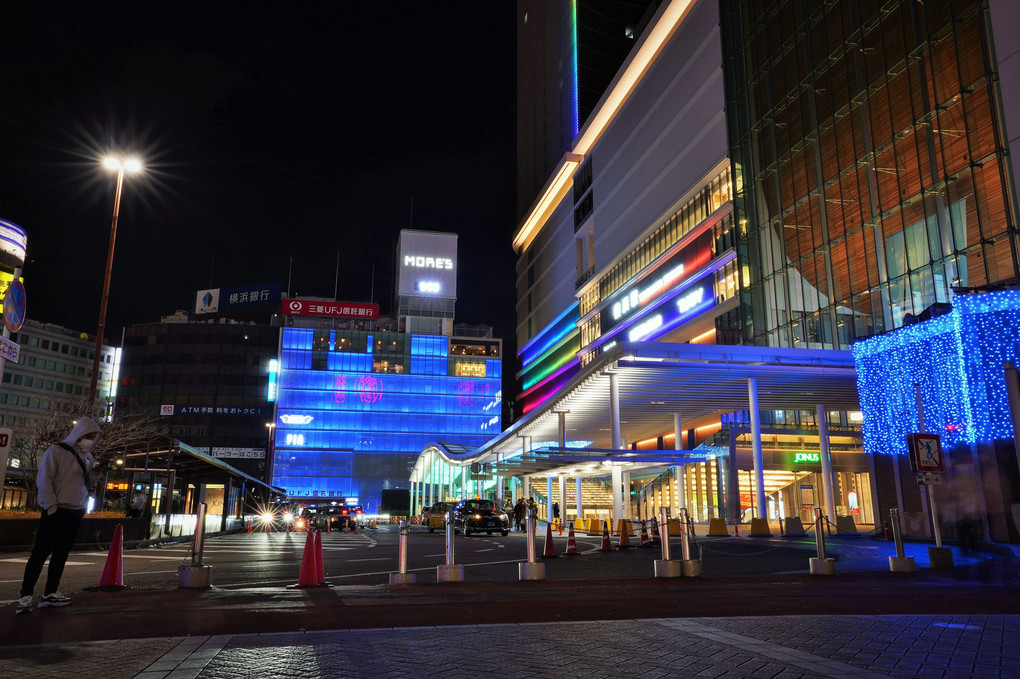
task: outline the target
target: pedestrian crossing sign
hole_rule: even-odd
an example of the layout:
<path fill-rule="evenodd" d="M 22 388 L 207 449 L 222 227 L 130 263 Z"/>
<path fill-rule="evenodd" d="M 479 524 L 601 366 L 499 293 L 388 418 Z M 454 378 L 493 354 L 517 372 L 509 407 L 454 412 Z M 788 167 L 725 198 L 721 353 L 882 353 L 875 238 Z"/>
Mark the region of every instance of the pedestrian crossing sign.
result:
<path fill-rule="evenodd" d="M 912 471 L 920 473 L 945 473 L 945 462 L 939 434 L 917 433 L 910 433 L 908 437 L 908 446 L 910 453 L 910 462 Z"/>

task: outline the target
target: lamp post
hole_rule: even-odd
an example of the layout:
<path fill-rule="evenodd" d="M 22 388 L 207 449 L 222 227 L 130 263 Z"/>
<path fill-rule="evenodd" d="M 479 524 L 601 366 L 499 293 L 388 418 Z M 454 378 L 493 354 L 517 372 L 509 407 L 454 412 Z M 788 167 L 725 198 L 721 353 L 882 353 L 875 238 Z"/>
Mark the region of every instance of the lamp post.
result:
<path fill-rule="evenodd" d="M 273 448 L 275 423 L 265 423 L 269 433 L 268 437 L 267 458 L 267 466 L 265 478 L 267 484 L 271 482 L 273 471 Z"/>
<path fill-rule="evenodd" d="M 91 404 L 95 405 L 99 368 L 105 331 L 105 324 L 115 245 L 120 203 L 125 172 L 134 173 L 141 171 L 142 167 L 141 162 L 136 159 L 123 159 L 114 156 L 110 156 L 103 159 L 104 167 L 117 171 L 117 181 L 110 237 L 101 302 L 92 370 L 89 389 L 89 400 Z M 103 417 L 107 414 L 104 407 Z"/>

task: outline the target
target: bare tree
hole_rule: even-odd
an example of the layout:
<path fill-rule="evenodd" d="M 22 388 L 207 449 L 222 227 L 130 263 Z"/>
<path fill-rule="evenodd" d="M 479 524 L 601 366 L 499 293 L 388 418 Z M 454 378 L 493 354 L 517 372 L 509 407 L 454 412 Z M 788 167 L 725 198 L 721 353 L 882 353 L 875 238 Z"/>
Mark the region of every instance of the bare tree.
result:
<path fill-rule="evenodd" d="M 37 494 L 36 479 L 42 456 L 46 449 L 65 438 L 79 418 L 86 415 L 91 416 L 97 411 L 87 397 L 51 399 L 48 409 L 39 411 L 26 418 L 26 423 L 15 428 L 11 451 L 23 473 L 28 497 L 26 507 L 37 508 Z M 97 466 L 107 465 L 125 451 L 143 447 L 148 443 L 158 440 L 165 441 L 167 437 L 159 432 L 163 427 L 158 417 L 140 415 L 126 415 L 109 422 L 99 422 L 103 434 L 93 453 Z"/>

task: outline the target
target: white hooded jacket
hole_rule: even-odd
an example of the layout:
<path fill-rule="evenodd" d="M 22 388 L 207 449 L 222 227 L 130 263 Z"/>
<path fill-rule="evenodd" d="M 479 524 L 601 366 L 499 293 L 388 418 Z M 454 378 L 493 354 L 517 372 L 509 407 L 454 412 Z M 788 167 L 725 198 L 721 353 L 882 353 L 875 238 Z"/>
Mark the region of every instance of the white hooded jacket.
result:
<path fill-rule="evenodd" d="M 38 497 L 38 505 L 48 514 L 54 514 L 58 508 L 82 510 L 87 506 L 89 491 L 82 469 L 72 452 L 59 445 L 52 445 L 43 454 L 37 477 Z M 95 421 L 88 417 L 82 417 L 76 423 L 68 436 L 64 439 L 64 443 L 74 448 L 90 476 L 94 465 L 94 459 L 91 453 L 81 450 L 78 444 L 80 438 L 90 433 L 101 434 L 101 429 Z"/>

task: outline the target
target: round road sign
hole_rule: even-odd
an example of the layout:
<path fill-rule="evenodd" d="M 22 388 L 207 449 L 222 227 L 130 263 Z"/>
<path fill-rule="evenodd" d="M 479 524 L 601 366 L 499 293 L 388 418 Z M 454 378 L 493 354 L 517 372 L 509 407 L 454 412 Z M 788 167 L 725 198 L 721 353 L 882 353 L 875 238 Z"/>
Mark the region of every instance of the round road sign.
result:
<path fill-rule="evenodd" d="M 24 323 L 25 317 L 27 300 L 26 293 L 24 286 L 20 281 L 15 280 L 10 284 L 4 297 L 3 307 L 4 323 L 6 327 L 10 332 L 14 333 L 18 332 Z"/>

